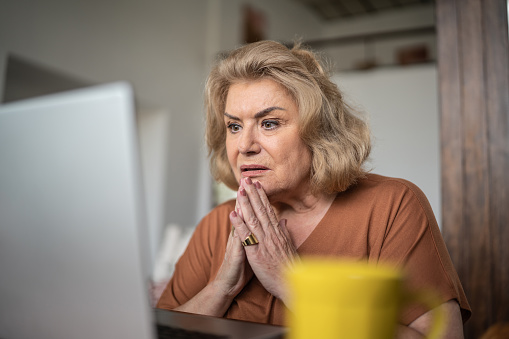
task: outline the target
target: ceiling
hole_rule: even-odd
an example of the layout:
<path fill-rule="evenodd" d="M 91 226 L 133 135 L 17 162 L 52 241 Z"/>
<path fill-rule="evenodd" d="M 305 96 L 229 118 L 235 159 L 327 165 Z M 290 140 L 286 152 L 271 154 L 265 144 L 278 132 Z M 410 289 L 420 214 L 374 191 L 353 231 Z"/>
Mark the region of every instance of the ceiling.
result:
<path fill-rule="evenodd" d="M 433 3 L 435 0 L 292 0 L 297 2 L 302 3 L 324 20 L 330 21 L 343 18 L 354 17 L 371 14 L 387 10 L 413 6 L 421 4 L 426 4 Z"/>

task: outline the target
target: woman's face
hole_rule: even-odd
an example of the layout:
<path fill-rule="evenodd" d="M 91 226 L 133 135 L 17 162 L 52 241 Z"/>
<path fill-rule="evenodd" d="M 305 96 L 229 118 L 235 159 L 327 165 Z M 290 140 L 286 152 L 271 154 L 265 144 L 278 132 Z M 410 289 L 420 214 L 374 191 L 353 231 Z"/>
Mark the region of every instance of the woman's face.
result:
<path fill-rule="evenodd" d="M 228 159 L 237 180 L 247 177 L 260 181 L 269 197 L 293 195 L 303 192 L 307 193 L 309 186 L 311 159 L 311 154 L 308 148 L 300 138 L 298 133 L 299 121 L 298 108 L 292 97 L 288 94 L 282 86 L 269 79 L 264 79 L 256 81 L 242 82 L 231 85 L 227 97 L 224 116 L 224 121 L 227 128 L 226 145 Z"/>

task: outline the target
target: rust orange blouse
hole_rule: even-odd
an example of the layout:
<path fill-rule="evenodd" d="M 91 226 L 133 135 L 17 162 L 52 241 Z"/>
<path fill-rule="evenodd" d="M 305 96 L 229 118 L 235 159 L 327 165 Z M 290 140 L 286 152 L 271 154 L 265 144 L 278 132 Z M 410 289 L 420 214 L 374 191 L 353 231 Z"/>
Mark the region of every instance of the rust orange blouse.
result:
<path fill-rule="evenodd" d="M 369 174 L 347 190 L 338 194 L 328 211 L 314 230 L 298 249 L 299 256 L 327 256 L 357 259 L 369 262 L 387 262 L 398 265 L 406 272 L 410 289 L 431 288 L 439 293 L 444 302 L 453 299 L 458 301 L 464 321 L 470 317 L 470 307 L 447 250 L 431 208 L 425 196 L 420 189 L 408 181 Z M 215 208 L 198 225 L 185 252 L 177 263 L 174 274 L 157 304 L 157 308 L 172 309 L 189 300 L 214 279 L 222 263 L 231 226 L 228 215 L 234 208 L 236 202 L 232 200 Z M 285 305 L 266 291 L 257 279 L 254 277 L 237 296 L 224 316 L 229 318 L 280 325 L 284 325 Z M 428 310 L 418 305 L 409 305 L 402 314 L 401 323 L 407 325 Z"/>

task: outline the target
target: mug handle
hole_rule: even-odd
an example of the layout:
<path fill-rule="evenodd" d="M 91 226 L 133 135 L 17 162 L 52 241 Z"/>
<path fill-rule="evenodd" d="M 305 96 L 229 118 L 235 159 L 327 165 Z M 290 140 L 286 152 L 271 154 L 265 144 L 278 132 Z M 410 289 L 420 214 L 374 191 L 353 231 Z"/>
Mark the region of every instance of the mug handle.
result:
<path fill-rule="evenodd" d="M 432 310 L 433 317 L 432 318 L 432 323 L 431 327 L 429 331 L 425 336 L 426 338 L 431 339 L 436 339 L 440 337 L 445 328 L 446 320 L 446 315 L 443 309 L 437 307 L 441 305 L 441 302 L 438 298 L 436 294 L 429 291 L 422 290 L 414 292 L 411 292 L 406 295 L 405 302 L 408 303 L 417 303 L 425 306 Z"/>

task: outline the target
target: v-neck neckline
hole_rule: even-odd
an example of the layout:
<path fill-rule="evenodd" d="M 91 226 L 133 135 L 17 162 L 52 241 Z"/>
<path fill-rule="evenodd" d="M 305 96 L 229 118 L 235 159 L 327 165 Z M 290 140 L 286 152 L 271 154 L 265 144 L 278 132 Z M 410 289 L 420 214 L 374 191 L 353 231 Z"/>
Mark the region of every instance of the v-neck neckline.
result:
<path fill-rule="evenodd" d="M 311 232 L 301 244 L 296 248 L 300 255 L 300 253 L 303 249 L 305 252 L 305 247 L 307 243 L 312 241 L 312 238 L 316 237 L 316 234 L 320 232 L 319 231 L 323 224 L 327 224 L 327 220 L 330 219 L 331 211 L 336 203 L 340 194 L 339 192 L 334 198 L 327 211 L 322 217 L 320 220 Z"/>

